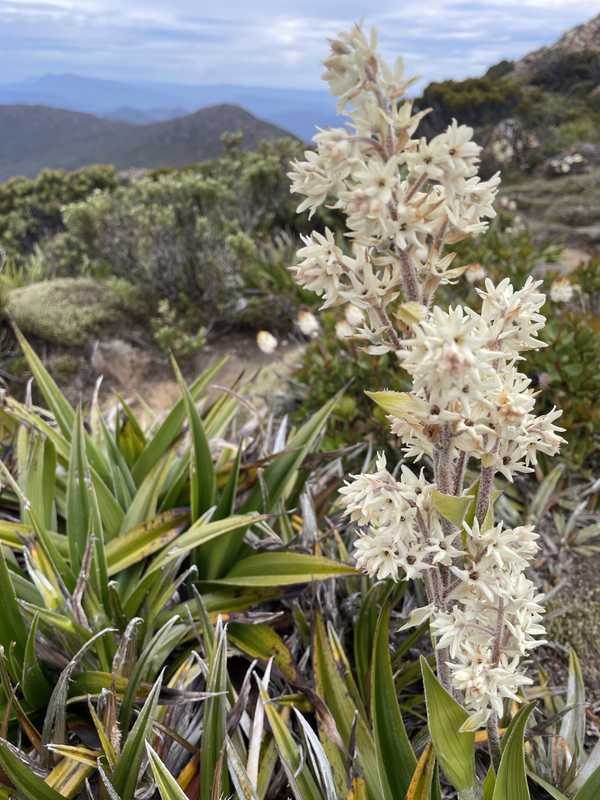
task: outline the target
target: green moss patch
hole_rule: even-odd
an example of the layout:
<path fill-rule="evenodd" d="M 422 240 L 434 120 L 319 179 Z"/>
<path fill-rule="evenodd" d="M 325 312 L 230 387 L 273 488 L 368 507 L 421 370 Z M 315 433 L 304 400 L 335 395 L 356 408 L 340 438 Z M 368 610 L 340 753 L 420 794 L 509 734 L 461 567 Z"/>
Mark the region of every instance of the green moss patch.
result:
<path fill-rule="evenodd" d="M 12 290 L 6 298 L 5 312 L 25 334 L 33 335 L 53 344 L 71 347 L 85 345 L 91 337 L 113 333 L 114 328 L 122 324 L 131 311 L 130 303 L 126 296 L 109 283 L 86 278 L 62 278 L 30 284 L 25 287 Z"/>

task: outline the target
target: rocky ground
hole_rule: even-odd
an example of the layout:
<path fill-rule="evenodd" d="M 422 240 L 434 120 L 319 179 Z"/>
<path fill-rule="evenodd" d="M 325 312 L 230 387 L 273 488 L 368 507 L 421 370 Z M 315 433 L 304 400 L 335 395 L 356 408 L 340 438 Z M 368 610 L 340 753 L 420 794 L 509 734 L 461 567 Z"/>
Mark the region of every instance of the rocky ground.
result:
<path fill-rule="evenodd" d="M 505 187 L 504 194 L 516 203 L 518 213 L 524 217 L 529 228 L 539 241 L 549 241 L 564 245 L 591 255 L 597 255 L 600 251 L 600 167 L 595 167 L 584 173 L 578 174 L 568 174 L 551 178 L 543 177 L 529 177 Z"/>
<path fill-rule="evenodd" d="M 225 334 L 216 338 L 191 357 L 185 360 L 184 371 L 190 381 L 211 364 L 227 356 L 227 361 L 216 380 L 213 391 L 223 391 L 237 385 L 239 380 L 250 384 L 248 393 L 254 403 L 262 404 L 274 401 L 279 392 L 283 393 L 285 382 L 302 352 L 303 344 L 292 340 L 283 341 L 272 356 L 261 352 L 252 332 Z M 103 375 L 107 385 L 103 395 L 107 404 L 112 403 L 111 391 L 117 391 L 126 397 L 131 405 L 144 413 L 152 413 L 158 416 L 167 411 L 181 394 L 167 358 L 156 350 L 129 343 L 122 339 L 106 339 L 94 341 L 90 365 L 96 376 Z"/>

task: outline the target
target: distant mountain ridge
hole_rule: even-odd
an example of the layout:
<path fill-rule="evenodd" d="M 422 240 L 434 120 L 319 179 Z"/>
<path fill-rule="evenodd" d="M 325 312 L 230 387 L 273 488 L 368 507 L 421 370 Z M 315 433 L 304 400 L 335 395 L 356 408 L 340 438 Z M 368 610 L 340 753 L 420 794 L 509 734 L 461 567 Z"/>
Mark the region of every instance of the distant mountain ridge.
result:
<path fill-rule="evenodd" d="M 184 85 L 161 83 L 123 82 L 70 74 L 55 75 L 51 74 L 9 84 L 0 84 L 0 105 L 39 105 L 94 114 L 137 123 L 164 120 L 191 113 L 203 107 L 223 104 L 238 105 L 262 119 L 290 131 L 300 138 L 309 140 L 315 132 L 315 126 L 325 127 L 336 124 L 335 100 L 324 90 L 283 89 L 226 85 Z"/>
<path fill-rule="evenodd" d="M 43 168 L 73 169 L 91 163 L 112 164 L 118 168 L 180 166 L 196 161 L 214 158 L 221 152 L 221 137 L 224 132 L 242 131 L 244 148 L 254 148 L 261 140 L 290 135 L 287 131 L 257 118 L 238 106 L 222 104 L 205 108 L 191 114 L 171 120 L 141 125 L 101 118 L 91 114 L 40 106 L 18 105 L 0 106 L 0 181 L 18 175 L 33 177 Z"/>

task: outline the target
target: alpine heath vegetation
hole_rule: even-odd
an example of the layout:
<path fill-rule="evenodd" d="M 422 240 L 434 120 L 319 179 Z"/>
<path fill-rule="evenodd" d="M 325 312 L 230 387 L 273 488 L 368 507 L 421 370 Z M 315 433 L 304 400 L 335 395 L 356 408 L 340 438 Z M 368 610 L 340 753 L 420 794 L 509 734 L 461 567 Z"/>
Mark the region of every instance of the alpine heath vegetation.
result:
<path fill-rule="evenodd" d="M 498 473 L 511 482 L 516 474 L 531 472 L 539 452 L 554 456 L 562 442 L 556 409 L 540 417 L 534 413 L 535 395 L 526 376 L 518 368 L 525 352 L 544 346 L 537 336 L 546 321 L 540 312 L 545 298 L 531 277 L 517 290 L 507 278 L 496 284 L 485 278 L 478 311 L 461 305 L 445 309 L 433 303 L 439 285 L 458 281 L 468 267 L 455 266 L 447 245 L 484 233 L 493 215 L 500 175 L 483 182 L 478 175 L 480 147 L 472 140 L 473 129 L 453 121 L 446 131 L 428 141 L 415 135 L 425 111 L 413 112 L 411 100 L 401 100 L 412 81 L 405 79 L 401 59 L 391 68 L 379 57 L 375 32 L 368 38 L 359 26 L 333 40 L 324 75 L 350 125 L 317 133 L 314 148 L 291 167 L 292 191 L 303 196 L 298 212 L 324 206 L 339 210 L 346 218 L 349 247 L 344 247 L 328 229 L 305 236 L 294 271 L 297 282 L 323 297 L 323 308 L 343 305 L 345 318 L 339 325 L 339 335 L 356 337 L 372 354 L 395 353 L 402 368 L 412 376 L 411 392 L 373 392 L 372 397 L 388 412 L 392 432 L 401 439 L 406 460 L 419 463 L 419 472 L 403 465 L 397 475 L 388 471 L 385 458 L 379 455 L 375 472 L 355 476 L 341 491 L 343 507 L 360 531 L 354 550 L 358 565 L 375 578 L 423 579 L 429 603 L 411 616 L 411 625 L 430 618 L 440 681 L 465 703 L 471 714 L 465 727 L 472 730 L 486 724 L 493 740 L 505 698 L 516 700 L 519 688 L 531 682 L 519 662 L 543 640 L 542 598 L 524 572 L 537 550 L 537 535 L 531 526 L 508 528 L 493 522 L 494 478 Z M 478 470 L 479 481 L 466 488 L 466 470 Z"/>

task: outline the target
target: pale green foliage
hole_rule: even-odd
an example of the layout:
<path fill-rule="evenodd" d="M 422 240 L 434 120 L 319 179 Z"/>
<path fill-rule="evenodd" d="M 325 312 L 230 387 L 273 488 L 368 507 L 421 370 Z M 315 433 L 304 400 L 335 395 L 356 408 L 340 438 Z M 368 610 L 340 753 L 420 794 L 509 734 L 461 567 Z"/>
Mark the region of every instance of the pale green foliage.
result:
<path fill-rule="evenodd" d="M 300 470 L 332 408 L 332 402 L 288 437 L 282 428 L 276 436 L 279 455 L 268 455 L 258 485 L 254 462 L 259 442 L 215 448 L 215 442 L 234 437 L 240 399 L 223 393 L 208 400 L 206 393 L 223 364 L 216 364 L 187 387 L 177 369 L 183 395 L 163 421 L 145 427 L 124 401 L 111 424 L 101 413 L 96 399 L 85 422 L 81 410 L 71 407 L 24 338 L 18 337 L 48 412 L 5 397 L 0 412 L 3 433 L 13 435 L 14 459 L 0 466 L 3 486 L 0 526 L 0 584 L 5 612 L 0 623 L 0 708 L 4 719 L 14 722 L 0 741 L 0 765 L 20 797 L 36 800 L 86 796 L 85 783 L 106 787 L 109 796 L 129 800 L 150 780 L 144 755 L 146 741 L 161 755 L 151 763 L 161 791 L 173 783 L 164 777 L 164 766 L 187 786 L 199 769 L 187 741 L 201 725 L 207 733 L 200 743 L 202 785 L 208 793 L 228 786 L 228 769 L 242 781 L 247 746 L 233 711 L 238 696 L 229 678 L 227 636 L 221 622 L 214 630 L 211 619 L 245 611 L 286 591 L 284 587 L 355 573 L 350 566 L 316 552 L 291 552 L 290 513 L 307 474 Z M 285 675 L 296 677 L 292 654 L 281 636 L 249 615 L 232 622 L 231 639 L 238 651 L 265 662 L 272 656 Z M 280 542 L 276 552 L 266 551 L 263 540 Z M 212 583 L 196 582 L 208 574 Z M 253 548 L 243 539 L 251 533 Z M 175 739 L 163 734 L 174 729 Z"/>

